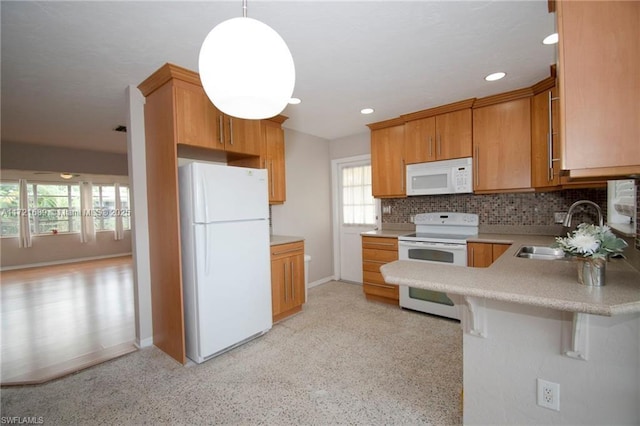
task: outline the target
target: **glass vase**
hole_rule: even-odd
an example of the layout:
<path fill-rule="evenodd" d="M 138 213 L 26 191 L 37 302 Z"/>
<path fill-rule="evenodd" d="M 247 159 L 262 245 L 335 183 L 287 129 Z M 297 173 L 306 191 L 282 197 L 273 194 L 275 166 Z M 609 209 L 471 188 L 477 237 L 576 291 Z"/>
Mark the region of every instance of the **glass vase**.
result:
<path fill-rule="evenodd" d="M 606 278 L 606 260 L 598 258 L 579 258 L 578 267 L 578 283 L 589 286 L 600 287 L 606 284 L 605 276 Z"/>

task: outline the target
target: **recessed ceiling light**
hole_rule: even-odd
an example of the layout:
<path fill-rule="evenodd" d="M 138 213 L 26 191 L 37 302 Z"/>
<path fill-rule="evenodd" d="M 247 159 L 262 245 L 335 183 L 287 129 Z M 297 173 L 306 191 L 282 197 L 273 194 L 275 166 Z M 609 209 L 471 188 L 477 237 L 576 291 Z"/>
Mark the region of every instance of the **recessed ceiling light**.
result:
<path fill-rule="evenodd" d="M 495 81 L 501 79 L 506 76 L 506 73 L 502 72 L 497 72 L 486 76 L 485 79 L 487 81 Z"/>
<path fill-rule="evenodd" d="M 293 97 L 289 99 L 288 103 L 292 105 L 296 105 L 301 103 L 301 100 L 298 98 Z"/>
<path fill-rule="evenodd" d="M 70 179 L 75 176 L 74 175 L 69 173 L 61 173 L 60 176 L 61 178 L 66 179 Z"/>
<path fill-rule="evenodd" d="M 370 114 L 374 112 L 374 109 L 372 108 L 364 108 L 360 111 L 362 115 L 363 114 Z"/>
<path fill-rule="evenodd" d="M 558 33 L 554 33 L 549 35 L 543 39 L 542 43 L 546 45 L 550 45 L 558 43 Z"/>

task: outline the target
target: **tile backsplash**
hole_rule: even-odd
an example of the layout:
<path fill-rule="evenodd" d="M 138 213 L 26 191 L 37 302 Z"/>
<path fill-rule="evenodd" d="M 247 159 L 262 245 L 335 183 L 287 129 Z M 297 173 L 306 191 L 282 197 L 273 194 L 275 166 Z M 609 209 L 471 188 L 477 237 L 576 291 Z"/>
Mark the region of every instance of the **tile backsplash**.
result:
<path fill-rule="evenodd" d="M 479 214 L 480 225 L 488 225 L 543 226 L 554 225 L 554 212 L 567 212 L 571 204 L 576 201 L 584 199 L 593 201 L 601 207 L 603 215 L 606 221 L 607 195 L 606 187 L 601 189 L 575 189 L 551 192 L 531 193 L 511 193 L 482 195 L 466 194 L 409 197 L 400 199 L 382 199 L 382 206 L 391 208 L 391 214 L 383 214 L 382 223 L 411 223 L 411 217 L 417 213 L 447 211 L 471 213 Z M 597 217 L 594 208 L 585 208 L 583 212 L 574 215 L 574 224 L 584 221 L 596 223 Z"/>
<path fill-rule="evenodd" d="M 469 194 L 426 196 L 410 197 L 398 199 L 382 199 L 383 212 L 385 207 L 390 207 L 392 213 L 382 215 L 382 224 L 410 224 L 412 216 L 418 213 L 447 211 L 471 213 L 479 214 L 480 225 L 542 226 L 549 226 L 554 225 L 554 212 L 566 212 L 573 202 L 584 199 L 593 201 L 601 207 L 606 222 L 607 214 L 607 188 L 597 189 L 570 189 L 561 191 L 532 193 L 512 193 L 479 195 Z M 596 214 L 592 208 L 585 208 L 583 212 L 574 215 L 574 225 L 581 222 L 596 222 Z M 640 219 L 636 224 L 635 248 L 640 250 Z M 640 201 L 640 181 L 636 180 L 636 187 L 637 195 L 636 199 Z M 640 202 L 637 202 L 637 217 L 640 218 Z"/>

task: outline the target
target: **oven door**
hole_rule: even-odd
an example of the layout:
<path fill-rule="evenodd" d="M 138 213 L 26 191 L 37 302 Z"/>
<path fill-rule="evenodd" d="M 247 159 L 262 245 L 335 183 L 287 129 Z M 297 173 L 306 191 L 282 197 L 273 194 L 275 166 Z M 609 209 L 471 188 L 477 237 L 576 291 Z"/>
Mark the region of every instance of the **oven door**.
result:
<path fill-rule="evenodd" d="M 455 266 L 466 266 L 467 250 L 466 244 L 459 244 L 437 243 L 410 241 L 399 241 L 399 260 L 405 260 L 444 264 Z M 406 286 L 399 286 L 400 305 L 401 307 L 439 316 L 460 320 L 460 313 L 458 308 L 445 293 Z"/>

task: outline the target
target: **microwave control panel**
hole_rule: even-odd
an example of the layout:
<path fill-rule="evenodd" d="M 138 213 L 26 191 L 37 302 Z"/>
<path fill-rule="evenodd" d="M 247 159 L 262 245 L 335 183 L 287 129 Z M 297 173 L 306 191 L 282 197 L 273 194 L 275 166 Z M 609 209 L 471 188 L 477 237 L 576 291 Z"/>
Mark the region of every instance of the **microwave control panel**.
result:
<path fill-rule="evenodd" d="M 452 171 L 452 179 L 454 187 L 454 192 L 457 193 L 472 192 L 472 178 L 471 165 L 468 166 L 454 167 Z"/>

